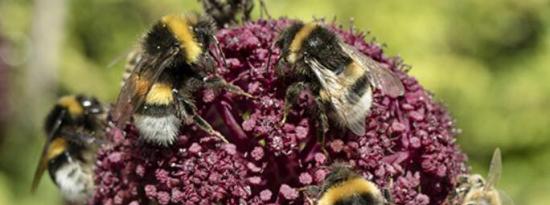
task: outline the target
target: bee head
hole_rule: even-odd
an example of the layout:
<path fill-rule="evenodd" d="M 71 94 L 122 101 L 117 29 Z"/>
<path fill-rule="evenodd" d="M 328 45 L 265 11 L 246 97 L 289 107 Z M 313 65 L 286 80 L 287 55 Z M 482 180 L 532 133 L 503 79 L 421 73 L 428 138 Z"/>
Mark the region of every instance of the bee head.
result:
<path fill-rule="evenodd" d="M 485 182 L 484 178 L 481 175 L 477 174 L 473 174 L 475 175 L 471 175 L 468 179 L 468 183 L 472 185 L 475 188 L 480 188 L 484 186 L 485 186 Z"/>
<path fill-rule="evenodd" d="M 94 97 L 87 96 L 81 95 L 77 95 L 76 98 L 79 102 L 81 107 L 83 108 L 85 116 L 86 115 L 88 115 L 93 114 L 91 115 L 102 114 L 104 111 L 104 109 L 101 103 Z"/>
<path fill-rule="evenodd" d="M 57 123 L 80 124 L 88 122 L 97 117 L 95 116 L 104 113 L 104 109 L 101 104 L 96 98 L 82 95 L 69 95 L 59 98 L 57 103 L 54 107 L 50 112 L 46 118 L 45 127 L 46 132 L 49 133 L 54 129 Z"/>
<path fill-rule="evenodd" d="M 359 175 L 354 172 L 349 166 L 349 165 L 344 164 L 336 163 L 330 166 L 330 173 L 326 176 L 325 181 L 323 186 L 324 188 L 325 189 L 331 186 L 353 178 L 359 177 Z"/>
<path fill-rule="evenodd" d="M 189 20 L 191 25 L 193 25 L 193 31 L 197 40 L 202 46 L 203 48 L 207 49 L 208 47 L 212 42 L 216 31 L 216 27 L 214 22 L 212 18 L 211 17 L 206 15 L 202 15 L 202 16 L 196 13 L 191 13 L 187 15 L 187 19 Z"/>

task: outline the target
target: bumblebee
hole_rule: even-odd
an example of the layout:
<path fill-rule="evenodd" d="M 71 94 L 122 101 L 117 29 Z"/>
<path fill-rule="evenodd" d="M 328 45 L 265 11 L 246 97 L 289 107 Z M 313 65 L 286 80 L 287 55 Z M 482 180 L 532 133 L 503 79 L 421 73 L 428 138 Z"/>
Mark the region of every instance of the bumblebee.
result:
<path fill-rule="evenodd" d="M 88 198 L 92 196 L 94 184 L 92 175 L 95 155 L 95 153 L 101 141 L 105 126 L 105 116 L 104 109 L 99 101 L 95 98 L 82 95 L 73 95 L 60 98 L 57 103 L 47 116 L 45 122 L 45 131 L 47 134 L 47 140 L 43 148 L 39 163 L 36 169 L 32 184 L 31 191 L 35 191 L 45 170 L 47 169 L 52 180 L 60 190 L 64 199 L 69 202 L 79 204 L 85 204 Z"/>
<path fill-rule="evenodd" d="M 250 15 L 254 6 L 254 0 L 200 0 L 204 11 L 212 17 L 216 22 L 219 27 L 223 27 L 224 25 L 237 23 L 237 16 L 241 15 L 242 22 L 250 20 Z M 263 0 L 259 0 L 261 7 L 261 11 L 260 16 L 263 17 L 264 11 L 266 15 L 269 16 Z"/>
<path fill-rule="evenodd" d="M 341 127 L 346 127 L 357 135 L 365 135 L 365 119 L 371 106 L 373 98 L 373 88 L 379 88 L 383 93 L 393 97 L 404 95 L 404 88 L 399 78 L 381 64 L 360 52 L 353 47 L 343 42 L 334 32 L 315 22 L 305 24 L 301 22 L 297 22 L 285 29 L 280 35 L 275 44 L 281 49 L 281 55 L 277 68 L 279 75 L 286 78 L 290 73 L 295 81 L 288 88 L 286 92 L 284 113 L 282 122 L 284 123 L 288 114 L 298 95 L 303 89 L 309 89 L 316 96 L 315 101 L 317 105 L 318 117 L 321 127 L 320 131 L 325 132 L 328 128 L 328 119 L 332 120 Z M 285 68 L 290 68 L 290 72 L 285 72 Z"/>
<path fill-rule="evenodd" d="M 196 113 L 196 108 L 192 97 L 194 92 L 201 88 L 207 87 L 216 88 L 222 88 L 235 93 L 250 96 L 238 87 L 228 83 L 219 77 L 208 77 L 214 71 L 216 63 L 208 49 L 210 45 L 216 41 L 214 37 L 215 27 L 210 17 L 199 15 L 193 12 L 187 15 L 168 15 L 161 18 L 143 38 L 141 44 L 130 56 L 130 61 L 125 69 L 130 73 L 124 82 L 116 102 L 113 108 L 112 117 L 119 129 L 134 115 L 134 125 L 138 128 L 141 138 L 146 141 L 162 145 L 169 145 L 174 141 L 179 131 L 182 120 L 186 124 L 196 123 L 199 128 L 212 135 L 217 136 L 227 143 L 227 140 L 218 132 L 213 129 L 210 124 Z"/>
<path fill-rule="evenodd" d="M 330 172 L 325 179 L 319 190 L 319 196 L 317 199 L 317 205 L 383 205 L 390 204 L 390 199 L 388 199 L 386 195 L 387 193 L 380 190 L 377 185 L 365 179 L 344 165 L 340 164 L 332 166 Z"/>
<path fill-rule="evenodd" d="M 494 152 L 490 166 L 487 181 L 479 174 L 465 175 L 459 176 L 458 185 L 455 191 L 451 204 L 462 205 L 513 205 L 513 201 L 505 194 L 494 187 L 500 178 L 502 169 L 501 154 L 500 149 L 496 148 Z"/>

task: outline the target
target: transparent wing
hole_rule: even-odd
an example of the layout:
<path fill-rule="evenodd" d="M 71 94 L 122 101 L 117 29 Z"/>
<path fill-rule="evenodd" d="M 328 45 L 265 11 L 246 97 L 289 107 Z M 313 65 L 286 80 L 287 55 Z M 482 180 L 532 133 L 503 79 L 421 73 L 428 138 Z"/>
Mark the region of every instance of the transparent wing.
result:
<path fill-rule="evenodd" d="M 514 205 L 514 203 L 512 199 L 504 192 L 500 190 L 498 190 L 498 193 L 501 201 L 501 205 Z"/>
<path fill-rule="evenodd" d="M 128 49 L 115 56 L 106 66 L 107 69 L 110 69 L 114 67 L 119 65 L 120 63 L 125 61 L 126 64 L 132 63 L 134 59 L 136 59 L 138 53 L 141 52 L 141 48 L 139 47 L 134 48 Z"/>
<path fill-rule="evenodd" d="M 388 69 L 384 68 L 385 67 L 371 58 L 363 54 L 353 47 L 345 43 L 340 42 L 340 46 L 342 47 L 343 51 L 347 53 L 350 57 L 360 64 L 362 65 L 360 66 L 366 69 L 372 85 L 380 89 L 383 93 L 391 96 L 396 97 L 400 96 L 404 94 L 404 87 L 400 79 Z"/>
<path fill-rule="evenodd" d="M 136 66 L 132 71 L 130 75 L 122 87 L 116 102 L 113 107 L 112 114 L 113 119 L 116 123 L 116 126 L 120 128 L 128 121 L 132 115 L 142 104 L 151 87 L 158 79 L 169 63 L 171 58 L 177 54 L 177 49 L 167 52 L 161 56 L 157 57 L 147 57 L 143 56 L 136 64 Z"/>
<path fill-rule="evenodd" d="M 135 49 L 128 53 L 126 57 L 126 62 L 124 66 L 124 71 L 121 84 L 123 86 L 134 70 L 137 66 L 144 54 L 144 51 L 140 48 L 135 48 Z"/>
<path fill-rule="evenodd" d="M 34 193 L 34 192 L 38 186 L 41 178 L 44 172 L 47 168 L 48 159 L 47 158 L 47 154 L 49 146 L 54 136 L 59 130 L 61 126 L 62 122 L 62 120 L 66 114 L 66 110 L 62 110 L 58 115 L 52 130 L 48 134 L 46 141 L 42 149 L 41 155 L 34 175 L 31 187 L 31 192 Z"/>
<path fill-rule="evenodd" d="M 327 95 L 337 114 L 346 126 L 348 128 L 355 134 L 361 136 L 365 134 L 365 119 L 368 113 L 370 107 L 370 103 L 361 103 L 361 101 L 365 99 L 350 91 L 340 79 L 336 75 L 334 72 L 323 65 L 318 61 L 314 59 L 305 59 L 306 62 L 311 68 L 321 83 L 323 95 Z M 371 97 L 371 95 L 367 95 L 363 97 Z"/>
<path fill-rule="evenodd" d="M 496 184 L 500 179 L 502 170 L 502 166 L 501 153 L 499 148 L 496 148 L 493 154 L 493 155 L 490 166 L 487 179 L 487 183 L 485 185 L 485 189 L 487 189 L 496 185 Z"/>

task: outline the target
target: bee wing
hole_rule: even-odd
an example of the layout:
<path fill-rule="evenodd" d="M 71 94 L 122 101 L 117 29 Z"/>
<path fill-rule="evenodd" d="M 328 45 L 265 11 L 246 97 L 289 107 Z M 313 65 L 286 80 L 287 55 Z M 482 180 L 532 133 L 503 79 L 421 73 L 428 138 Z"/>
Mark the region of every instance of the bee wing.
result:
<path fill-rule="evenodd" d="M 499 148 L 496 148 L 493 154 L 493 155 L 490 166 L 487 179 L 487 183 L 485 185 L 485 189 L 488 189 L 496 185 L 496 184 L 499 180 L 501 176 L 502 169 L 502 165 L 501 152 Z"/>
<path fill-rule="evenodd" d="M 110 69 L 116 66 L 122 62 L 126 63 L 127 64 L 131 64 L 135 58 L 139 56 L 135 55 L 142 51 L 140 47 L 137 47 L 135 48 L 128 49 L 122 52 L 111 59 L 111 60 L 106 66 L 107 69 Z"/>
<path fill-rule="evenodd" d="M 404 87 L 400 79 L 388 69 L 384 68 L 384 66 L 378 62 L 360 52 L 353 47 L 343 42 L 340 42 L 340 46 L 342 47 L 343 51 L 347 53 L 350 57 L 360 64 L 361 66 L 367 70 L 367 74 L 372 85 L 380 89 L 383 93 L 393 97 L 397 97 L 404 94 Z"/>
<path fill-rule="evenodd" d="M 34 175 L 31 187 L 31 192 L 34 193 L 34 192 L 38 186 L 41 178 L 45 170 L 46 170 L 48 161 L 47 156 L 49 146 L 51 142 L 54 137 L 55 133 L 57 133 L 62 124 L 62 120 L 66 114 L 66 110 L 62 110 L 57 117 L 52 129 L 48 134 L 46 141 L 42 149 L 41 155 Z"/>
<path fill-rule="evenodd" d="M 44 149 L 40 158 L 36 169 L 35 170 L 34 176 L 32 182 L 31 189 L 31 193 L 34 193 L 39 184 L 39 183 L 44 172 L 47 168 L 48 160 L 45 153 L 47 148 L 48 148 L 49 143 L 47 141 L 44 147 L 44 148 Z"/>
<path fill-rule="evenodd" d="M 367 115 L 370 108 L 371 95 L 367 94 L 360 96 L 352 92 L 345 86 L 347 83 L 343 82 L 334 72 L 323 65 L 315 59 L 305 59 L 305 61 L 311 68 L 319 80 L 324 92 L 323 94 L 327 96 L 334 107 L 336 113 L 346 126 L 348 128 L 355 134 L 361 136 L 365 134 L 365 118 Z"/>
<path fill-rule="evenodd" d="M 144 54 L 144 50 L 138 47 L 126 54 L 126 61 L 124 65 L 124 71 L 121 83 L 122 87 L 133 72 L 137 66 Z"/>
<path fill-rule="evenodd" d="M 498 190 L 499 197 L 501 202 L 501 205 L 514 205 L 514 203 L 512 199 L 503 191 L 502 190 Z"/>
<path fill-rule="evenodd" d="M 142 104 L 151 87 L 158 79 L 169 63 L 169 59 L 177 54 L 177 48 L 159 57 L 150 57 L 142 56 L 136 64 L 129 77 L 125 80 L 113 109 L 112 114 L 113 119 L 116 123 L 116 127 L 122 128 L 123 125 L 129 120 L 132 115 Z"/>

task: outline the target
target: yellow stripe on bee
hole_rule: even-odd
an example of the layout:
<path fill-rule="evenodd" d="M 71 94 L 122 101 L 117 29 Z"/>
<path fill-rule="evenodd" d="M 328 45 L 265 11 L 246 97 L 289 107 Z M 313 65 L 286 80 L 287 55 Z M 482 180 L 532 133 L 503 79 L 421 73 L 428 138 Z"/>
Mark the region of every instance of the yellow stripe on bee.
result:
<path fill-rule="evenodd" d="M 148 104 L 165 105 L 171 104 L 173 101 L 172 87 L 170 85 L 162 83 L 155 83 L 151 88 L 147 95 L 145 102 Z"/>
<path fill-rule="evenodd" d="M 341 75 L 339 75 L 340 82 L 344 83 L 345 86 L 352 86 L 355 82 L 358 79 L 365 75 L 365 69 L 361 67 L 361 66 L 354 62 L 353 62 L 346 66 L 346 67 Z"/>
<path fill-rule="evenodd" d="M 80 103 L 76 98 L 75 96 L 63 96 L 65 97 L 61 97 L 58 101 L 58 105 L 59 105 L 67 109 L 72 117 L 75 117 L 83 114 L 84 110 Z"/>
<path fill-rule="evenodd" d="M 66 140 L 60 137 L 56 138 L 48 145 L 48 147 L 46 155 L 46 159 L 49 160 L 53 159 L 61 154 L 65 151 L 66 151 L 68 145 Z"/>
<path fill-rule="evenodd" d="M 180 15 L 167 15 L 162 18 L 162 23 L 166 25 L 174 36 L 180 43 L 180 48 L 185 51 L 185 59 L 187 63 L 192 63 L 196 62 L 203 51 L 200 44 L 195 40 L 194 34 L 191 27 L 188 23 L 185 17 Z"/>
<path fill-rule="evenodd" d="M 330 188 L 322 195 L 318 202 L 318 205 L 333 205 L 338 201 L 355 195 L 367 193 L 371 193 L 373 196 L 377 196 L 381 194 L 379 190 L 376 185 L 362 178 L 360 177 L 346 181 L 345 181 Z"/>
<path fill-rule="evenodd" d="M 295 35 L 289 47 L 290 53 L 287 60 L 291 63 L 295 63 L 297 59 L 297 54 L 300 50 L 302 46 L 304 41 L 311 33 L 317 26 L 317 24 L 315 23 L 309 23 L 305 25 L 295 34 Z"/>

